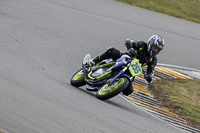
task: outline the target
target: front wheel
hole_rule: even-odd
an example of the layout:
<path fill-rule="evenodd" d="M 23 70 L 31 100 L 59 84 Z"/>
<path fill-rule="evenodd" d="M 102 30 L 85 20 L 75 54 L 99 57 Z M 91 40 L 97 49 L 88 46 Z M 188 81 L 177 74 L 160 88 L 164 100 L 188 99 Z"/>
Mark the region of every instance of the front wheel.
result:
<path fill-rule="evenodd" d="M 125 77 L 122 77 L 117 79 L 110 85 L 106 84 L 102 86 L 100 90 L 97 91 L 96 95 L 98 99 L 105 100 L 111 98 L 115 96 L 126 89 L 127 88 L 129 84 L 129 80 Z"/>
<path fill-rule="evenodd" d="M 81 69 L 75 73 L 72 77 L 70 82 L 71 84 L 72 85 L 78 87 L 82 86 L 86 84 L 84 77 L 84 74 L 82 69 Z"/>

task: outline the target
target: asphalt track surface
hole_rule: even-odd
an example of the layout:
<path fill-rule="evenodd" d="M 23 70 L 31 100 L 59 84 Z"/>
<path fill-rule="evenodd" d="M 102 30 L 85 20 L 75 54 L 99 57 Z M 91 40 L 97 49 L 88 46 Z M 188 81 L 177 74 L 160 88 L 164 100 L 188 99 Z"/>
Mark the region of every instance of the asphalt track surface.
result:
<path fill-rule="evenodd" d="M 119 48 L 121 51 L 125 51 L 124 42 L 125 38 L 131 38 L 135 40 L 146 40 L 153 34 L 160 34 L 165 38 L 166 46 L 162 53 L 159 56 L 159 62 L 169 64 L 200 69 L 199 55 L 200 43 L 200 25 L 187 21 L 124 4 L 110 0 L 5 0 L 1 0 L 0 3 L 0 107 L 0 129 L 4 130 L 9 133 L 76 133 L 81 132 L 86 133 L 131 133 L 135 132 L 140 133 L 170 133 L 179 133 L 180 131 L 169 125 L 157 119 L 129 103 L 119 96 L 106 101 L 101 101 L 95 98 L 95 93 L 85 91 L 84 87 L 80 88 L 73 87 L 69 83 L 70 79 L 74 72 L 80 68 L 83 56 L 89 52 L 93 57 L 111 46 Z"/>

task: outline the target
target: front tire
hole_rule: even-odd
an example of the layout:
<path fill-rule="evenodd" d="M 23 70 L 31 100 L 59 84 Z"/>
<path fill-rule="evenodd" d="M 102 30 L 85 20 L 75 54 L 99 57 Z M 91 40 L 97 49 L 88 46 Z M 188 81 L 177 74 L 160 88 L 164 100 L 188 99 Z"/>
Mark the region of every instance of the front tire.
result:
<path fill-rule="evenodd" d="M 102 100 L 106 100 L 115 96 L 121 92 L 122 92 L 127 88 L 129 84 L 129 80 L 125 77 L 122 77 L 117 79 L 110 85 L 106 84 L 101 87 L 101 89 L 97 91 L 96 96 L 98 99 Z"/>
<path fill-rule="evenodd" d="M 81 69 L 75 73 L 72 77 L 70 81 L 71 85 L 76 86 L 74 87 L 79 87 L 85 85 L 86 83 L 84 77 L 83 70 Z"/>

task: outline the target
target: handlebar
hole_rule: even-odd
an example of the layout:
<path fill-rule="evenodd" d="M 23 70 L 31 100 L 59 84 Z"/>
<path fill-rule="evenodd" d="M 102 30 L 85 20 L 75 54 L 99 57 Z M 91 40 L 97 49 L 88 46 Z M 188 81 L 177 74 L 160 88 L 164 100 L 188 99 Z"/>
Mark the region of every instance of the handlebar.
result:
<path fill-rule="evenodd" d="M 131 48 L 128 50 L 132 57 L 136 57 L 137 55 L 137 54 L 133 48 Z"/>

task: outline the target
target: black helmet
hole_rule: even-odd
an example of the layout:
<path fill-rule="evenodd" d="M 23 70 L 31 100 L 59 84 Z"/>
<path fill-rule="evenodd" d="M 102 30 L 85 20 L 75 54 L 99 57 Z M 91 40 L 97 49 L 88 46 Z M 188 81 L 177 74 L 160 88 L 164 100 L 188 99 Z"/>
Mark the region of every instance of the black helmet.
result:
<path fill-rule="evenodd" d="M 157 55 L 163 48 L 165 44 L 164 39 L 161 39 L 163 38 L 159 35 L 154 35 L 150 37 L 147 42 L 148 50 L 149 54 L 152 55 Z M 151 47 L 155 46 L 156 49 L 159 49 L 157 50 L 153 50 L 155 49 Z"/>

